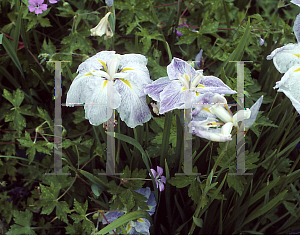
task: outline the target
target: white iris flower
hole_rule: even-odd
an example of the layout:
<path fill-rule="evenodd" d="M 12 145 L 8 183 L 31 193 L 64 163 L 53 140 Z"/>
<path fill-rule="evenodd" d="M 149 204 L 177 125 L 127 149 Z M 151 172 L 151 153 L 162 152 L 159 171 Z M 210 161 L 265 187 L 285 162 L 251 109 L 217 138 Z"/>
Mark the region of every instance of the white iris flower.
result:
<path fill-rule="evenodd" d="M 148 70 L 146 66 L 148 60 L 143 55 L 135 54 L 121 55 L 117 54 L 113 51 L 101 51 L 78 66 L 77 72 L 79 72 L 78 76 L 73 81 L 67 94 L 67 98 L 66 102 L 69 107 L 75 104 L 84 104 L 85 114 L 85 118 L 89 120 L 92 125 L 99 125 L 107 121 L 112 115 L 114 108 L 118 111 L 121 119 L 130 127 L 133 128 L 150 120 L 151 113 L 146 102 L 146 93 L 143 92 L 146 85 L 152 82 L 150 78 Z"/>

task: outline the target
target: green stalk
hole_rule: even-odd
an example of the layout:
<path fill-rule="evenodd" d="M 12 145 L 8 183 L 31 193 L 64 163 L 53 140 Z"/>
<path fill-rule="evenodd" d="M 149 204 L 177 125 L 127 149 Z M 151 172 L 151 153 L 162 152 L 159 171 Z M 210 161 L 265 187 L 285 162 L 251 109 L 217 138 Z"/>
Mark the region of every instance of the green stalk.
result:
<path fill-rule="evenodd" d="M 214 165 L 212 171 L 215 172 L 219 162 L 220 162 L 224 155 L 227 150 L 227 149 L 229 142 L 230 141 L 226 142 L 225 146 L 222 151 Z M 200 200 L 200 204 L 199 202 L 195 212 L 193 216 L 196 218 L 198 218 L 202 205 L 206 195 L 206 193 L 203 193 L 201 196 Z M 193 234 L 194 230 L 196 226 L 196 225 L 193 220 L 193 223 L 191 229 L 190 228 L 189 234 Z"/>
<path fill-rule="evenodd" d="M 164 168 L 165 163 L 165 159 L 167 159 L 167 157 L 169 146 L 169 142 L 170 132 L 172 120 L 172 111 L 171 111 L 167 113 L 166 112 L 164 127 L 163 133 L 162 144 L 160 160 L 160 167 Z"/>

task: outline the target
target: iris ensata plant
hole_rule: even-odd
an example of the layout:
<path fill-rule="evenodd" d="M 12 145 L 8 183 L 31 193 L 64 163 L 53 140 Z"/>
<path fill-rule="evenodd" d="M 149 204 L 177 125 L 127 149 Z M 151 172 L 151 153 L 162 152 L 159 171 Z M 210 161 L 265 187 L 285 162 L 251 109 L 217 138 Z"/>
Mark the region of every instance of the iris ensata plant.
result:
<path fill-rule="evenodd" d="M 77 71 L 79 73 L 72 83 L 68 92 L 66 102 L 67 106 L 72 106 L 75 104 L 84 104 L 85 113 L 85 117 L 93 125 L 99 125 L 107 121 L 113 115 L 113 109 L 117 110 L 121 118 L 129 127 L 133 128 L 144 123 L 149 121 L 151 117 L 151 113 L 146 101 L 146 94 L 143 89 L 153 81 L 150 78 L 148 70 L 146 66 L 147 60 L 145 56 L 137 54 L 133 54 L 121 55 L 117 54 L 113 51 L 102 51 L 80 64 Z M 107 100 L 109 96 L 113 96 L 113 100 Z M 108 105 L 111 109 L 106 109 Z"/>
<path fill-rule="evenodd" d="M 196 70 L 190 65 L 186 62 L 175 57 L 167 67 L 168 77 L 163 77 L 146 86 L 145 91 L 152 99 L 160 103 L 159 113 L 162 114 L 169 111 L 176 109 L 182 109 L 186 108 L 186 92 L 190 92 L 192 104 L 199 103 L 205 97 L 208 92 L 214 93 L 225 94 L 233 94 L 237 93 L 225 84 L 219 78 L 212 76 L 204 76 L 202 70 Z"/>
<path fill-rule="evenodd" d="M 151 225 L 151 224 L 147 219 L 143 218 L 136 219 L 138 220 L 128 222 L 126 226 L 122 228 L 128 233 L 126 234 L 150 234 L 149 229 Z M 157 203 L 155 200 L 154 192 L 148 187 L 144 188 L 143 188 L 135 190 L 134 191 L 141 194 L 145 196 L 147 200 L 146 201 L 148 205 L 148 210 L 146 210 L 150 215 L 151 216 L 154 214 Z M 128 212 L 126 210 L 125 208 L 122 210 L 110 212 L 105 213 L 105 216 L 108 222 L 111 223 L 121 216 Z M 104 218 L 102 221 L 103 224 L 107 224 L 106 220 Z M 109 232 L 113 234 L 113 231 Z M 140 210 L 140 208 L 137 209 Z"/>
<path fill-rule="evenodd" d="M 279 48 L 275 49 L 267 58 L 269 60 L 273 59 L 273 62 L 277 70 L 281 73 L 285 73 L 283 77 L 282 77 L 280 81 L 276 82 L 274 89 L 279 88 L 278 91 L 283 93 L 291 100 L 292 104 L 300 115 L 300 86 L 299 84 L 300 58 L 300 15 L 299 13 L 294 23 L 293 29 L 298 43 L 294 44 L 291 43 Z M 295 2 L 300 2 L 298 1 L 294 1 L 295 5 Z"/>
<path fill-rule="evenodd" d="M 107 40 L 109 38 L 113 37 L 113 32 L 111 28 L 110 24 L 108 20 L 109 15 L 110 17 L 111 12 L 108 12 L 100 21 L 98 25 L 90 30 L 91 32 L 91 36 L 101 36 L 105 34 L 104 39 Z"/>
<path fill-rule="evenodd" d="M 209 140 L 219 142 L 224 142 L 232 140 L 231 134 L 232 128 L 238 126 L 238 122 L 243 121 L 245 122 L 244 125 L 246 129 L 250 128 L 253 124 L 255 120 L 262 102 L 263 96 L 259 99 L 256 102 L 250 109 L 248 108 L 245 110 L 240 110 L 235 114 L 233 115 L 230 109 L 224 96 L 217 94 L 208 94 L 208 96 L 203 99 L 203 103 L 200 103 L 198 107 L 193 110 L 192 115 L 192 120 L 189 124 L 189 129 L 190 133 Z"/>

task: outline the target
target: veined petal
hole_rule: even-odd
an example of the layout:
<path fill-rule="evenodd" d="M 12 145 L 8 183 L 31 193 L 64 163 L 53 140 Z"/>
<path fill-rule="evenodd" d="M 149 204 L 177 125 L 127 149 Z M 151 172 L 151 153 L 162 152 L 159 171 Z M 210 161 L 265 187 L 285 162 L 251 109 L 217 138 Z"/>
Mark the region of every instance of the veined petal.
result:
<path fill-rule="evenodd" d="M 277 70 L 281 73 L 285 73 L 286 72 L 293 66 L 300 63 L 300 44 L 293 44 L 291 43 L 276 49 L 268 56 L 267 55 L 267 60 L 269 60 L 273 59 L 274 66 L 275 66 Z"/>
<path fill-rule="evenodd" d="M 137 95 L 141 92 L 139 90 L 138 92 L 138 87 L 133 83 L 131 83 L 131 88 L 126 84 L 120 80 L 116 80 L 115 84 L 118 91 L 121 96 L 121 104 L 117 109 L 120 115 L 120 117 L 127 125 L 128 126 L 132 128 L 137 127 L 135 126 L 140 125 L 142 126 L 143 124 L 151 119 L 151 113 L 149 108 L 146 102 L 146 96 L 140 97 Z"/>
<path fill-rule="evenodd" d="M 165 87 L 171 83 L 171 80 L 167 77 L 162 77 L 147 85 L 144 90 L 145 94 L 146 94 L 154 100 L 158 102 L 161 102 L 160 97 L 161 92 L 163 91 Z"/>
<path fill-rule="evenodd" d="M 184 92 L 180 92 L 182 91 L 182 87 L 181 83 L 177 80 L 173 80 L 172 82 L 168 84 L 160 94 L 161 105 L 160 110 L 160 114 L 162 114 L 171 110 L 173 110 L 179 108 L 184 108 L 185 100 L 185 96 Z"/>
<path fill-rule="evenodd" d="M 135 190 L 134 191 L 143 195 L 148 199 L 150 197 L 151 193 L 151 189 L 148 187 L 144 188 L 142 188 Z"/>
<path fill-rule="evenodd" d="M 154 178 L 156 178 L 156 171 L 154 169 L 150 169 L 152 173 Z M 151 176 L 151 174 L 149 173 L 150 178 Z"/>
<path fill-rule="evenodd" d="M 120 95 L 112 85 L 113 90 L 108 93 L 108 89 L 107 91 L 108 85 L 104 86 L 105 81 L 93 80 L 94 81 L 89 83 L 85 90 L 90 96 L 86 98 L 86 102 L 84 107 L 85 109 L 85 118 L 88 119 L 91 124 L 96 126 L 102 124 L 102 123 L 107 121 L 112 115 L 113 109 L 119 107 L 121 102 L 121 97 Z M 114 101 L 114 107 L 110 107 L 110 109 L 107 109 L 107 95 L 111 94 L 112 93 L 113 93 Z M 112 83 L 112 81 L 108 81 L 108 83 Z"/>
<path fill-rule="evenodd" d="M 89 83 L 91 81 L 95 79 L 97 79 L 93 75 L 85 76 L 84 76 L 80 74 L 76 76 L 76 77 L 73 81 L 67 94 L 66 104 L 67 103 L 85 103 L 86 101 L 86 97 L 85 88 Z M 104 80 L 101 78 L 98 78 L 99 79 L 100 79 Z"/>
<path fill-rule="evenodd" d="M 298 14 L 294 22 L 293 29 L 295 35 L 298 43 L 300 42 L 300 14 Z M 300 2 L 299 0 L 298 2 Z"/>
<path fill-rule="evenodd" d="M 136 64 L 142 65 L 146 66 L 147 64 L 148 59 L 144 56 L 140 54 L 125 54 L 127 55 L 122 55 L 122 56 L 120 64 L 121 67 L 127 66 L 133 64 L 133 65 Z"/>
<path fill-rule="evenodd" d="M 105 216 L 108 222 L 111 223 L 121 216 L 125 214 L 125 212 L 121 211 L 117 211 L 113 212 L 109 212 L 105 213 Z M 103 218 L 102 222 L 103 224 L 107 224 L 106 220 Z"/>
<path fill-rule="evenodd" d="M 163 168 L 162 168 L 158 166 L 157 167 L 157 176 L 161 176 L 163 173 Z"/>
<path fill-rule="evenodd" d="M 102 69 L 105 71 L 106 71 L 100 60 L 106 63 L 109 59 L 110 60 L 115 53 L 115 51 L 102 51 L 89 58 L 82 63 L 78 66 L 77 72 L 81 73 L 82 72 L 84 73 L 93 70 L 98 70 Z"/>
<path fill-rule="evenodd" d="M 196 90 L 200 93 L 205 93 L 209 92 L 221 94 L 233 94 L 238 93 L 229 87 L 220 79 L 214 76 L 204 76 L 201 81 L 200 84 L 204 85 L 204 87 L 197 87 Z"/>
<path fill-rule="evenodd" d="M 150 234 L 149 229 L 151 225 L 149 221 L 148 220 L 144 218 L 139 218 L 141 219 L 138 219 L 136 223 L 134 229 L 135 227 L 136 232 L 139 234 Z"/>
<path fill-rule="evenodd" d="M 251 107 L 250 109 L 251 113 L 250 117 L 249 118 L 245 120 L 245 128 L 250 128 L 253 124 L 255 121 L 259 110 L 261 106 L 263 100 L 263 96 L 261 96 Z"/>
<path fill-rule="evenodd" d="M 196 72 L 194 68 L 186 62 L 182 60 L 177 58 L 173 58 L 173 59 L 169 65 L 167 66 L 167 70 L 168 76 L 170 80 L 178 79 L 179 77 L 183 77 L 185 73 L 190 77 L 194 77 L 196 74 Z"/>
<path fill-rule="evenodd" d="M 219 142 L 223 142 L 230 141 L 232 140 L 231 136 L 223 135 L 221 132 L 221 128 L 214 129 L 210 128 L 211 129 L 204 128 L 200 128 L 202 127 L 197 128 L 197 122 L 198 121 L 191 121 L 191 123 L 189 125 L 190 129 L 190 133 L 191 133 L 198 136 L 199 137 L 204 138 L 208 140 Z M 194 127 L 195 125 L 196 127 Z"/>
<path fill-rule="evenodd" d="M 285 73 L 281 80 L 278 82 L 276 82 L 276 86 L 273 88 L 279 88 L 278 91 L 280 92 L 284 92 L 284 93 L 291 101 L 293 105 L 299 114 L 300 114 L 300 85 L 299 81 L 300 69 L 300 64 L 294 66 L 289 69 L 287 73 Z"/>

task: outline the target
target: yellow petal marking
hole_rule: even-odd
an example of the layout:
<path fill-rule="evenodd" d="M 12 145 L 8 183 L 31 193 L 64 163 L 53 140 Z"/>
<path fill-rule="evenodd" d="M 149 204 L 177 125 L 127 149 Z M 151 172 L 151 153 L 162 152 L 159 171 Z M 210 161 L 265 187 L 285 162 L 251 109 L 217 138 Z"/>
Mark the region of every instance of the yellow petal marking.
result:
<path fill-rule="evenodd" d="M 130 224 L 128 222 L 126 228 L 127 234 L 131 228 Z"/>
<path fill-rule="evenodd" d="M 94 75 L 92 73 L 88 72 L 88 73 L 83 76 L 89 76 Z"/>
<path fill-rule="evenodd" d="M 200 93 L 198 92 L 196 92 L 196 96 L 200 95 Z"/>
<path fill-rule="evenodd" d="M 104 89 L 107 84 L 107 82 L 109 81 L 105 80 L 103 85 L 103 89 L 102 90 Z"/>
<path fill-rule="evenodd" d="M 139 218 L 138 217 L 137 221 L 145 223 L 145 221 L 143 219 Z"/>
<path fill-rule="evenodd" d="M 105 72 L 109 71 L 107 69 L 107 68 L 106 64 L 103 60 L 97 59 L 101 64 L 104 68 Z"/>
<path fill-rule="evenodd" d="M 206 87 L 203 85 L 199 85 L 196 87 Z"/>
<path fill-rule="evenodd" d="M 131 70 L 135 70 L 130 68 L 129 68 L 125 68 L 120 71 L 121 72 L 130 71 Z"/>
<path fill-rule="evenodd" d="M 124 79 L 118 79 L 120 80 L 130 87 L 132 90 L 132 88 L 129 81 Z"/>
<path fill-rule="evenodd" d="M 230 110 L 228 106 L 229 105 L 224 105 L 228 113 L 231 114 Z"/>
<path fill-rule="evenodd" d="M 299 58 L 300 58 L 300 54 L 292 54 L 294 55 Z"/>
<path fill-rule="evenodd" d="M 201 108 L 204 110 L 208 112 L 209 112 L 211 111 L 207 108 Z"/>
<path fill-rule="evenodd" d="M 186 74 L 184 74 L 184 76 L 188 83 L 189 84 L 190 79 L 188 75 Z"/>
<path fill-rule="evenodd" d="M 299 68 L 295 70 L 293 71 L 295 72 L 299 72 L 300 70 L 300 68 Z"/>

